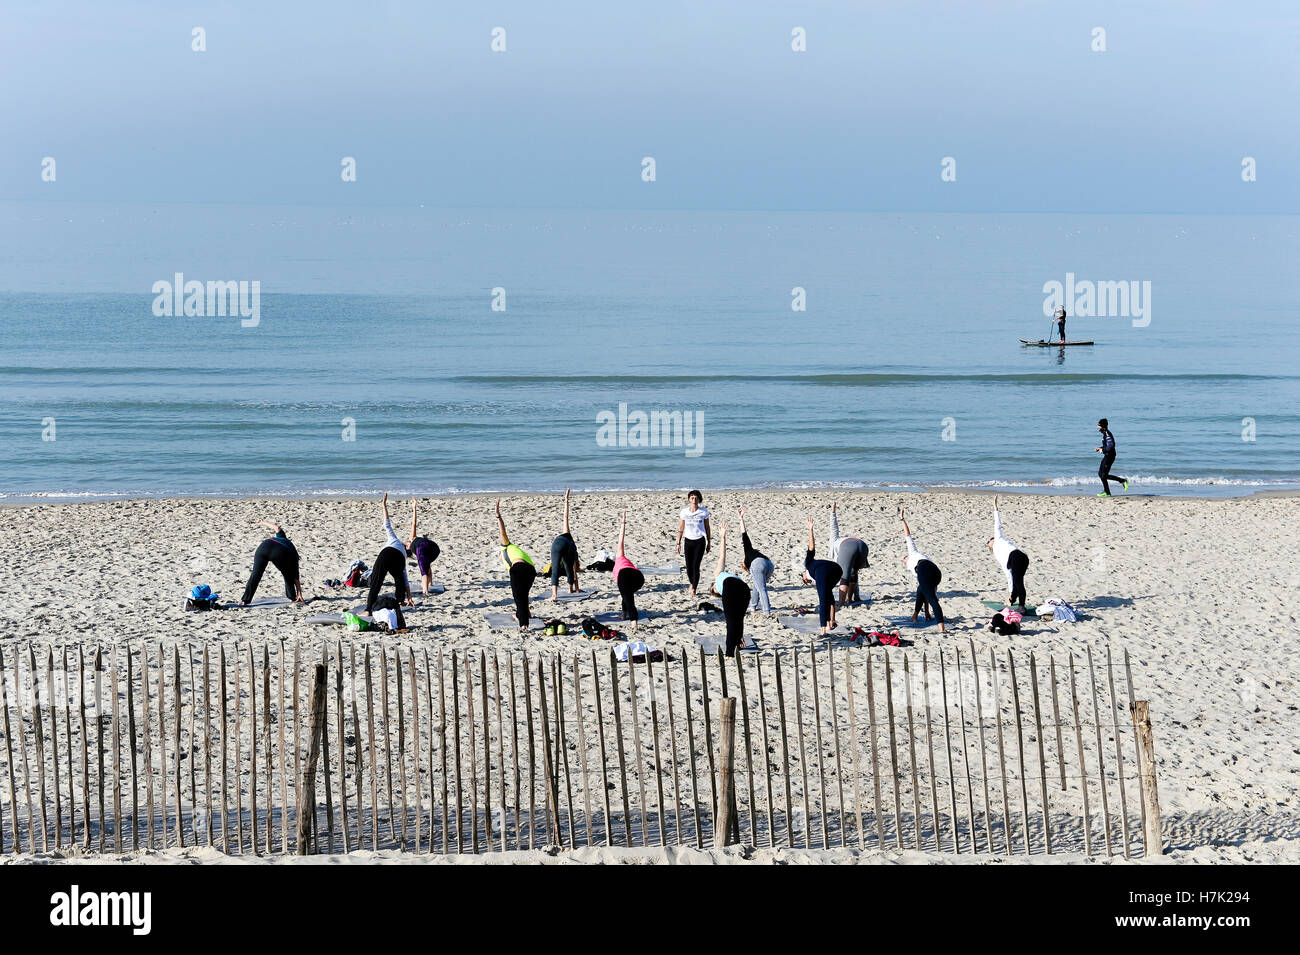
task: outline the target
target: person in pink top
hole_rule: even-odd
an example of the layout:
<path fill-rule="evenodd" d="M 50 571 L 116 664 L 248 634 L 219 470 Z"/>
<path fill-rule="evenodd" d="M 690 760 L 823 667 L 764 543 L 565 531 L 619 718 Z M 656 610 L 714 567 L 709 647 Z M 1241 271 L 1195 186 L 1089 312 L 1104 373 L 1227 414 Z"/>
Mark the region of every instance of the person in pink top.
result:
<path fill-rule="evenodd" d="M 613 576 L 622 599 L 622 619 L 631 622 L 631 626 L 635 629 L 639 617 L 635 602 L 635 595 L 644 586 L 645 580 L 643 573 L 625 556 L 626 512 L 622 512 L 617 554 L 613 569 Z"/>

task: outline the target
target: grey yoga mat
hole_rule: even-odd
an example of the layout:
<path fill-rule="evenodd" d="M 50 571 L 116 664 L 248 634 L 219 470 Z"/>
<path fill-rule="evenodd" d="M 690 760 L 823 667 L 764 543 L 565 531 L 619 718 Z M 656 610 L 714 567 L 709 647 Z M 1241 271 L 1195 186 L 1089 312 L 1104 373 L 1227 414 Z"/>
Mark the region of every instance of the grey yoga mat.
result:
<path fill-rule="evenodd" d="M 513 613 L 497 612 L 483 612 L 483 618 L 492 629 L 517 631 L 520 627 Z M 544 618 L 533 614 L 530 620 L 529 630 L 541 630 L 544 626 Z"/>
<path fill-rule="evenodd" d="M 797 616 L 778 616 L 778 621 L 785 627 L 804 634 L 819 635 L 821 631 L 818 614 L 813 613 Z"/>

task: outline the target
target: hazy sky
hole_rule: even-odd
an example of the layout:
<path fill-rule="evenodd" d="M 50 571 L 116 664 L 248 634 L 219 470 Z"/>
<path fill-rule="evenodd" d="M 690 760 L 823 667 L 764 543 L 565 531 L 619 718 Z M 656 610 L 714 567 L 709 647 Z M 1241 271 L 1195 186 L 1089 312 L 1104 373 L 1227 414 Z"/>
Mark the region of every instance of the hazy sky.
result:
<path fill-rule="evenodd" d="M 472 2 L 306 3 L 60 2 L 7 0 L 0 10 L 0 199 L 349 203 L 636 208 L 1300 212 L 1300 135 L 1297 122 L 1300 5 L 1293 2 L 1061 2 L 891 0 L 887 2 Z M 1247 155 L 1257 160 L 1258 182 L 1243 183 L 1240 164 Z M 343 156 L 357 158 L 358 182 L 340 181 Z M 49 155 L 58 163 L 55 183 L 41 181 L 41 161 Z M 940 182 L 940 161 L 955 157 L 957 182 Z M 657 161 L 657 182 L 641 181 L 643 156 Z M 492 28 L 506 30 L 506 53 L 490 50 Z M 207 52 L 191 51 L 193 27 L 205 28 Z M 807 30 L 807 52 L 790 49 L 795 26 Z M 1092 52 L 1094 27 L 1105 28 L 1106 52 Z"/>

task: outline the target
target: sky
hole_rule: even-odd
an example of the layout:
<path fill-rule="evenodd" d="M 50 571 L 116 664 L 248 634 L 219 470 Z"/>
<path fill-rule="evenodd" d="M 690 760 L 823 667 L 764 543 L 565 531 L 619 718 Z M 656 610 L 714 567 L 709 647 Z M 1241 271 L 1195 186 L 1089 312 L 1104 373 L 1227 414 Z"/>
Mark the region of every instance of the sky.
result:
<path fill-rule="evenodd" d="M 768 2 L 551 2 L 197 3 L 127 0 L 108 3 L 7 0 L 0 9 L 0 200 L 336 204 L 514 208 L 1250 213 L 1300 213 L 1300 134 L 1295 115 L 1300 92 L 1300 4 L 1265 0 L 1143 2 Z M 356 158 L 356 182 L 341 181 L 342 157 Z M 1257 181 L 1242 182 L 1243 157 L 1255 159 Z M 941 181 L 943 158 L 955 159 L 956 181 Z M 791 50 L 794 28 L 806 30 L 806 52 Z M 642 158 L 655 158 L 655 182 L 642 180 Z M 41 180 L 44 157 L 55 159 L 56 181 Z M 205 30 L 206 52 L 192 50 L 194 27 Z M 505 29 L 505 52 L 490 49 L 496 27 Z M 1098 27 L 1105 29 L 1105 52 L 1093 51 Z"/>

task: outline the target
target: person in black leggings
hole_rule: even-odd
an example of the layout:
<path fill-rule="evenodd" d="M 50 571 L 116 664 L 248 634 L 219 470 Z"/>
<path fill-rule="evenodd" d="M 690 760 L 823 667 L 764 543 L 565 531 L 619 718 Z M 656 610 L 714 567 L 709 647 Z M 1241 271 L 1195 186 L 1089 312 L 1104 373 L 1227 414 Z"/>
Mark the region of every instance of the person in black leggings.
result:
<path fill-rule="evenodd" d="M 834 561 L 815 559 L 814 520 L 810 516 L 807 520 L 808 542 L 804 565 L 805 571 L 803 578 L 805 583 L 811 583 L 816 587 L 821 634 L 826 635 L 837 626 L 835 618 L 835 587 L 839 583 L 841 575 L 840 565 Z"/>
<path fill-rule="evenodd" d="M 561 576 L 567 577 L 570 593 L 579 593 L 578 575 L 581 570 L 577 548 L 570 529 L 570 489 L 566 489 L 564 504 L 564 519 L 563 532 L 555 538 L 551 546 L 550 559 L 550 571 L 552 594 L 552 600 L 557 600 L 559 596 L 559 581 Z"/>
<path fill-rule="evenodd" d="M 259 520 L 258 524 L 273 530 L 273 537 L 263 540 L 255 552 L 252 570 L 240 602 L 246 606 L 252 601 L 268 563 L 273 564 L 282 574 L 285 584 L 285 594 L 290 601 L 303 602 L 299 563 L 299 555 L 280 525 Z"/>
<path fill-rule="evenodd" d="M 1103 455 L 1098 473 L 1103 485 L 1103 491 L 1096 496 L 1111 496 L 1109 482 L 1113 480 L 1122 483 L 1124 490 L 1128 490 L 1129 483 L 1128 479 L 1109 473 L 1116 456 L 1116 442 L 1108 427 L 1108 421 L 1105 417 L 1098 421 L 1097 429 L 1102 433 L 1102 445 L 1093 450 Z"/>
<path fill-rule="evenodd" d="M 531 557 L 519 547 L 510 542 L 500 510 L 500 503 L 497 499 L 495 509 L 502 549 L 501 554 L 503 563 L 507 566 L 512 593 L 516 608 L 516 618 L 522 631 L 529 627 L 531 618 L 529 601 L 531 588 L 536 578 L 536 570 Z"/>
<path fill-rule="evenodd" d="M 636 606 L 635 597 L 645 582 L 644 574 L 625 556 L 626 512 L 622 512 L 617 554 L 613 574 L 621 599 L 622 619 L 630 622 L 632 629 L 638 627 L 639 613 Z"/>
<path fill-rule="evenodd" d="M 751 590 L 740 577 L 725 570 L 727 529 L 725 521 L 722 526 L 719 556 L 711 592 L 722 599 L 726 628 L 726 656 L 734 657 L 736 650 L 744 644 L 744 624 L 751 597 Z"/>
<path fill-rule="evenodd" d="M 698 490 L 691 490 L 688 495 L 688 506 L 680 512 L 679 526 L 677 534 L 677 553 L 681 555 L 685 543 L 685 559 L 691 597 L 697 595 L 702 560 L 711 543 L 711 533 L 708 510 L 702 506 L 702 493 Z"/>
<path fill-rule="evenodd" d="M 368 615 L 373 611 L 386 577 L 391 576 L 394 582 L 396 600 L 409 606 L 414 606 L 414 601 L 410 594 L 406 568 L 407 556 L 405 547 L 393 530 L 387 504 L 387 493 L 385 492 L 381 501 L 387 542 L 376 558 L 370 572 L 370 585 L 364 612 Z"/>
<path fill-rule="evenodd" d="M 900 507 L 900 520 L 902 521 L 908 553 L 903 559 L 904 566 L 914 572 L 917 580 L 917 588 L 912 620 L 916 621 L 924 606 L 927 621 L 936 618 L 940 632 L 946 632 L 944 616 L 939 602 L 937 589 L 942 579 L 942 573 L 936 565 L 917 549 L 904 515 L 904 510 Z"/>

